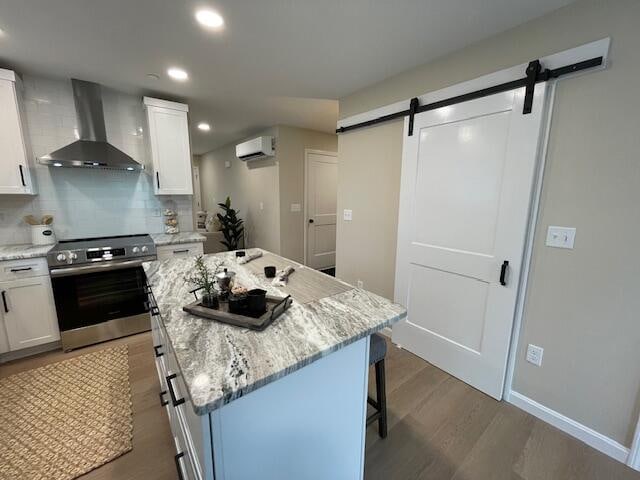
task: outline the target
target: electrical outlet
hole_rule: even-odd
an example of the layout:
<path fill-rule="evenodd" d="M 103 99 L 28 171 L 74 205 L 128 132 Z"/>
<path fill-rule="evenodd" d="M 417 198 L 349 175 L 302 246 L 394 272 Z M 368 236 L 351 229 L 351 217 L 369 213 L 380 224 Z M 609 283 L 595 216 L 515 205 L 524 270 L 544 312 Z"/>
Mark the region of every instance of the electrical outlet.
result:
<path fill-rule="evenodd" d="M 343 219 L 346 221 L 351 221 L 352 219 L 352 214 L 353 214 L 352 210 L 348 209 L 345 209 L 343 212 Z"/>
<path fill-rule="evenodd" d="M 529 343 L 526 354 L 526 360 L 531 363 L 539 367 L 542 365 L 543 352 L 543 348 Z"/>
<path fill-rule="evenodd" d="M 361 280 L 357 280 L 357 288 L 361 288 L 360 289 L 364 288 L 363 285 L 363 281 Z"/>

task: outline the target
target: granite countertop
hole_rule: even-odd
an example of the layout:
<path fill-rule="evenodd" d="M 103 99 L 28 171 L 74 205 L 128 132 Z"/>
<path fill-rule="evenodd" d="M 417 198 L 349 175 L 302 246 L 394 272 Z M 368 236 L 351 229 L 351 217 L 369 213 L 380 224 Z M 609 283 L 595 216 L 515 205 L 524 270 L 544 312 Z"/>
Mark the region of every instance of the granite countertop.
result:
<path fill-rule="evenodd" d="M 204 242 L 206 241 L 206 237 L 198 232 L 181 232 L 177 234 L 153 233 L 150 235 L 156 246 L 183 244 L 189 243 Z"/>
<path fill-rule="evenodd" d="M 16 260 L 40 257 L 45 257 L 50 249 L 54 246 L 53 244 L 47 245 L 17 244 L 13 245 L 0 245 L 0 261 Z"/>
<path fill-rule="evenodd" d="M 194 300 L 189 290 L 193 288 L 184 281 L 185 275 L 192 270 L 194 260 L 190 258 L 178 258 L 143 264 L 164 324 L 196 413 L 202 416 L 246 394 L 287 375 L 321 358 L 406 317 L 405 308 L 373 293 L 360 289 L 263 250 L 264 256 L 245 265 L 237 265 L 233 251 L 205 256 L 205 260 L 212 269 L 221 264 L 236 273 L 236 282 L 246 287 L 261 287 L 272 295 L 285 296 L 290 293 L 294 300 L 293 305 L 262 333 L 192 316 L 181 308 Z M 285 288 L 274 287 L 262 272 L 263 266 L 270 264 L 280 268 L 290 264 L 296 269 Z"/>

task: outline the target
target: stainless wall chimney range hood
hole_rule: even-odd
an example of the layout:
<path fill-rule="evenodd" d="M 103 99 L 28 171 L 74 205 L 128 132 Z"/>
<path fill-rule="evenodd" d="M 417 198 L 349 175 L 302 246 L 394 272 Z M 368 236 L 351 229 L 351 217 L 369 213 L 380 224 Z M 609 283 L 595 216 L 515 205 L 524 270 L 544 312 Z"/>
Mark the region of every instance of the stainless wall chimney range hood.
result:
<path fill-rule="evenodd" d="M 79 140 L 37 159 L 39 163 L 54 167 L 74 167 L 111 169 L 131 171 L 142 171 L 145 167 L 117 148 L 108 143 L 106 133 L 101 91 L 101 85 L 81 80 L 71 79 L 78 126 Z"/>

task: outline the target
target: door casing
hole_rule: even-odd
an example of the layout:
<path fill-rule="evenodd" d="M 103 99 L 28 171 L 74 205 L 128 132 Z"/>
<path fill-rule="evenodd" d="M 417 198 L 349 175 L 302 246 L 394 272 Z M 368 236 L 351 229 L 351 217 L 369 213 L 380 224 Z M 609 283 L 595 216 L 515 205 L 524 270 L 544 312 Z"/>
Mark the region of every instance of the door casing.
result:
<path fill-rule="evenodd" d="M 309 159 L 309 154 L 316 154 L 329 156 L 333 156 L 337 160 L 337 152 L 314 149 L 305 149 L 304 170 L 304 209 L 303 207 L 304 215 L 304 234 L 303 238 L 304 244 L 304 264 L 308 266 L 308 225 L 309 217 L 307 196 L 308 192 Z"/>

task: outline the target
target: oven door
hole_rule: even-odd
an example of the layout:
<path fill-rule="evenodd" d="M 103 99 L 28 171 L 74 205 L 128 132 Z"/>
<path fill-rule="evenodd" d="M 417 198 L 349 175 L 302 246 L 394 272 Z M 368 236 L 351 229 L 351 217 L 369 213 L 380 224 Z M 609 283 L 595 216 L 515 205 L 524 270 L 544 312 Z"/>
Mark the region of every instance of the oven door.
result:
<path fill-rule="evenodd" d="M 84 271 L 79 267 L 77 274 L 71 269 L 52 270 L 52 283 L 59 325 L 62 331 L 66 331 L 98 324 L 114 319 L 132 316 L 148 312 L 146 289 L 146 276 L 138 261 L 136 266 L 126 266 L 122 265 L 115 269 L 101 268 Z"/>

